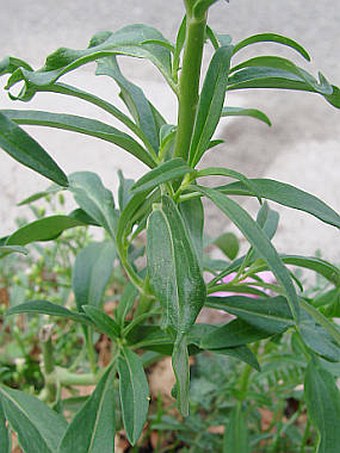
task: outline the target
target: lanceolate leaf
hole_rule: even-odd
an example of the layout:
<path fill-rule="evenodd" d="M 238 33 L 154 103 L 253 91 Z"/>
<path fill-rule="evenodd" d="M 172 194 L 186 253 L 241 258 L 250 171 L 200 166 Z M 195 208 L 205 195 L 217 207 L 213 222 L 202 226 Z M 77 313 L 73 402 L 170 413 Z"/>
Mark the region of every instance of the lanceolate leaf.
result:
<path fill-rule="evenodd" d="M 206 301 L 206 306 L 222 310 L 234 315 L 257 328 L 269 331 L 273 329 L 284 330 L 295 324 L 293 319 L 286 299 L 281 296 L 272 298 L 260 299 L 249 298 L 244 296 L 230 296 L 228 297 L 208 297 Z"/>
<path fill-rule="evenodd" d="M 45 217 L 23 226 L 9 236 L 5 245 L 10 246 L 14 245 L 21 246 L 34 242 L 43 241 L 49 241 L 54 239 L 60 235 L 64 231 L 68 229 L 84 225 L 83 223 L 69 216 L 61 215 L 52 215 L 54 216 Z"/>
<path fill-rule="evenodd" d="M 4 245 L 5 246 L 0 246 L 0 258 L 2 258 L 7 255 L 13 253 L 20 253 L 26 255 L 28 254 L 28 252 L 26 248 L 20 246 L 16 246 Z"/>
<path fill-rule="evenodd" d="M 11 445 L 10 434 L 9 430 L 6 426 L 6 420 L 5 416 L 0 399 L 0 440 L 1 438 L 0 447 L 0 453 L 11 453 Z"/>
<path fill-rule="evenodd" d="M 149 391 L 148 384 L 141 360 L 136 354 L 127 348 L 123 348 L 123 355 L 119 357 L 118 362 L 119 386 L 119 390 L 122 414 L 124 425 L 128 439 L 133 446 L 136 443 L 140 435 L 147 417 L 149 402 Z"/>
<path fill-rule="evenodd" d="M 17 305 L 11 308 L 6 312 L 6 316 L 18 314 L 42 314 L 70 319 L 77 322 L 84 323 L 89 323 L 89 320 L 83 315 L 76 312 L 70 310 L 60 305 L 55 304 L 48 301 L 42 300 L 33 300 L 19 305 Z"/>
<path fill-rule="evenodd" d="M 85 248 L 80 251 L 76 258 L 73 269 L 72 284 L 78 309 L 79 311 L 83 305 L 92 305 L 96 307 L 100 307 L 105 290 L 113 270 L 113 264 L 116 257 L 116 251 L 113 242 L 95 242 L 90 244 Z"/>
<path fill-rule="evenodd" d="M 58 453 L 81 453 L 114 452 L 115 422 L 115 391 L 114 387 L 115 371 L 112 367 L 108 369 L 100 380 L 91 396 L 77 413 L 68 427 L 61 441 Z"/>
<path fill-rule="evenodd" d="M 230 415 L 228 424 L 225 428 L 225 432 L 223 442 L 223 453 L 250 453 L 250 449 L 248 432 L 246 424 L 246 420 L 244 415 L 242 411 L 242 407 L 241 402 L 235 406 Z"/>
<path fill-rule="evenodd" d="M 112 77 L 120 87 L 121 91 L 121 96 L 137 124 L 142 130 L 156 153 L 159 147 L 159 129 L 152 110 L 150 103 L 143 93 L 142 89 L 125 78 L 121 72 L 115 57 L 108 57 L 98 61 L 97 75 L 106 75 Z"/>
<path fill-rule="evenodd" d="M 208 70 L 206 76 L 199 101 L 193 135 L 190 147 L 189 156 L 189 163 L 194 167 L 200 160 L 207 148 L 219 122 L 223 106 L 228 77 L 230 61 L 232 54 L 233 46 L 225 46 L 218 49 L 215 53 L 212 59 Z"/>
<path fill-rule="evenodd" d="M 255 109 L 251 108 L 231 107 L 224 107 L 222 111 L 222 117 L 238 116 L 242 116 L 251 117 L 259 120 L 265 123 L 269 126 L 271 126 L 271 122 L 267 115 L 262 112 L 262 111 Z"/>
<path fill-rule="evenodd" d="M 310 57 L 308 53 L 300 44 L 293 40 L 285 36 L 274 33 L 263 33 L 259 34 L 255 34 L 241 41 L 234 46 L 234 54 L 249 45 L 257 43 L 270 42 L 278 43 L 291 48 L 295 50 L 308 61 L 310 61 Z"/>
<path fill-rule="evenodd" d="M 44 126 L 76 132 L 98 138 L 116 145 L 120 147 L 139 159 L 148 166 L 152 168 L 155 164 L 152 158 L 148 153 L 139 143 L 126 133 L 119 130 L 114 127 L 100 121 L 84 117 L 74 115 L 53 113 L 43 111 L 7 110 L 3 110 L 3 113 L 11 120 L 16 123 L 26 125 L 33 125 Z M 56 179 L 49 178 L 61 185 L 68 185 Z"/>
<path fill-rule="evenodd" d="M 101 180 L 95 173 L 89 172 L 77 172 L 69 176 L 70 185 L 69 189 L 74 196 L 75 200 L 83 211 L 84 211 L 97 222 L 104 227 L 111 236 L 114 237 L 116 230 L 116 225 L 118 220 L 114 202 L 112 192 L 105 188 Z"/>
<path fill-rule="evenodd" d="M 254 353 L 246 346 L 238 346 L 236 347 L 230 347 L 217 349 L 213 349 L 212 351 L 217 354 L 230 356 L 234 358 L 238 359 L 246 363 L 258 371 L 261 371 L 260 366 Z"/>
<path fill-rule="evenodd" d="M 18 162 L 42 175 L 61 186 L 68 186 L 67 176 L 65 174 L 56 163 L 42 147 L 28 134 L 11 120 L 11 116 L 7 115 L 0 111 L 0 147 Z"/>
<path fill-rule="evenodd" d="M 0 397 L 6 418 L 13 430 L 17 433 L 20 445 L 26 453 L 57 453 L 59 442 L 65 431 L 67 426 L 65 419 L 37 398 L 17 390 L 14 390 L 0 385 Z"/>
<path fill-rule="evenodd" d="M 196 199 L 189 200 L 179 204 L 179 210 L 184 221 L 189 234 L 196 252 L 198 260 L 202 267 L 203 257 L 203 242 L 204 220 L 204 209 L 203 204 L 201 199 L 198 198 Z"/>
<path fill-rule="evenodd" d="M 163 318 L 163 324 L 171 328 L 178 333 L 186 333 L 195 321 L 205 301 L 205 286 L 195 251 L 187 232 L 182 218 L 174 202 L 168 197 L 164 196 L 161 202 L 150 216 L 148 223 L 147 236 L 147 250 L 148 268 L 150 279 L 150 284 L 164 311 Z"/>
<path fill-rule="evenodd" d="M 340 229 L 340 216 L 331 208 L 325 203 L 316 197 L 306 192 L 291 185 L 282 182 L 269 179 L 250 179 L 257 189 L 257 193 L 262 197 L 276 202 L 280 204 L 306 212 L 318 218 L 324 222 L 339 227 Z M 255 196 L 243 182 L 234 182 L 225 186 L 221 186 L 217 189 L 227 195 L 232 195 Z"/>
<path fill-rule="evenodd" d="M 228 216 L 231 220 L 240 230 L 248 240 L 256 252 L 266 261 L 278 280 L 283 286 L 286 292 L 291 312 L 295 320 L 298 320 L 299 306 L 295 289 L 288 271 L 283 264 L 279 256 L 270 241 L 257 222 L 254 221 L 248 213 L 235 202 L 216 190 L 195 186 L 195 188 L 208 197 L 224 214 Z"/>
<path fill-rule="evenodd" d="M 166 183 L 175 179 L 180 178 L 188 173 L 192 173 L 194 170 L 188 166 L 184 160 L 180 158 L 176 158 L 165 162 L 161 164 L 157 167 L 153 169 L 140 178 L 131 188 L 131 192 L 135 193 L 147 191 L 150 191 L 162 184 Z"/>
<path fill-rule="evenodd" d="M 217 349 L 230 348 L 241 346 L 267 338 L 279 333 L 282 333 L 283 329 L 277 329 L 275 325 L 270 331 L 259 329 L 240 319 L 236 319 L 222 326 L 202 337 L 200 347 L 203 349 L 209 349 L 213 350 Z"/>
<path fill-rule="evenodd" d="M 120 326 L 110 317 L 103 311 L 94 306 L 88 305 L 83 305 L 82 308 L 86 315 L 92 320 L 95 325 L 96 329 L 100 332 L 105 334 L 110 338 L 116 339 L 120 334 Z"/>
<path fill-rule="evenodd" d="M 332 375 L 323 368 L 319 360 L 313 359 L 309 364 L 306 371 L 305 382 L 305 395 L 309 417 L 315 425 L 319 432 L 320 437 L 317 448 L 317 453 L 337 453 L 339 448 L 340 440 L 339 420 L 340 418 L 340 397 L 338 388 Z"/>
<path fill-rule="evenodd" d="M 174 372 L 176 379 L 176 397 L 178 406 L 180 413 L 184 416 L 189 416 L 189 394 L 190 376 L 189 357 L 186 336 L 181 334 L 177 339 L 174 346 L 172 357 L 172 364 Z"/>

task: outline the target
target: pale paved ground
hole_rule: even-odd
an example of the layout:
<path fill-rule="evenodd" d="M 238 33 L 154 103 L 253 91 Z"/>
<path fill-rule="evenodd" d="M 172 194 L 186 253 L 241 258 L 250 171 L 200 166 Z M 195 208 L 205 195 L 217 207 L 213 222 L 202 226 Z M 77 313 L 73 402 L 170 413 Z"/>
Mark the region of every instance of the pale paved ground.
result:
<path fill-rule="evenodd" d="M 209 153 L 205 160 L 206 165 L 224 165 L 244 172 L 250 176 L 268 176 L 292 183 L 323 198 L 333 207 L 340 211 L 339 171 L 340 167 L 340 112 L 333 109 L 320 98 L 314 95 L 266 92 L 254 92 L 230 97 L 231 105 L 246 105 L 263 108 L 274 121 L 271 129 L 252 120 L 226 120 L 217 132 L 226 140 L 226 144 Z M 173 38 L 182 12 L 182 2 L 178 0 L 167 2 L 160 0 L 128 0 L 122 1 L 68 0 L 10 0 L 0 0 L 0 56 L 9 54 L 24 57 L 36 66 L 40 66 L 45 56 L 60 46 L 79 48 L 86 46 L 89 37 L 97 31 L 108 29 L 114 30 L 129 23 L 144 22 L 162 29 L 166 37 Z M 211 12 L 211 24 L 220 32 L 227 32 L 239 39 L 256 32 L 275 31 L 299 40 L 311 53 L 314 58 L 310 70 L 320 69 L 335 83 L 340 84 L 339 32 L 340 14 L 340 3 L 333 0 L 310 2 L 302 0 L 231 0 L 230 5 L 215 6 Z M 144 167 L 124 153 L 96 140 L 53 130 L 30 128 L 34 135 L 58 161 L 66 172 L 88 169 L 98 172 L 109 187 L 116 188 L 116 170 L 121 167 L 128 177 L 137 177 L 144 171 Z M 285 208 L 281 208 L 282 222 L 276 242 L 278 247 L 292 253 L 313 253 L 319 248 L 325 256 L 340 263 L 340 250 L 337 231 L 305 215 L 297 215 Z M 0 235 L 7 234 L 13 227 L 14 219 L 21 211 L 12 205 L 36 189 L 46 187 L 46 182 L 28 170 L 20 168 L 5 153 L 0 153 Z M 128 74 L 141 83 L 146 93 L 160 108 L 169 121 L 175 121 L 175 100 L 162 84 L 160 78 L 148 64 L 127 62 L 125 66 Z M 83 104 L 62 98 L 41 95 L 31 105 L 36 108 L 84 114 L 105 120 L 108 116 Z M 77 84 L 109 99 L 116 98 L 117 90 L 103 78 L 93 79 L 91 72 L 94 66 L 82 70 L 76 80 Z M 229 228 L 228 223 L 209 207 L 211 223 L 209 233 Z M 1 92 L 0 107 L 14 107 Z M 166 17 L 165 23 L 160 27 L 160 16 Z M 268 51 L 279 49 L 272 45 L 267 47 Z M 282 51 L 282 55 L 291 56 L 292 52 Z M 246 203 L 252 211 L 255 203 Z M 20 104 L 21 109 L 29 106 Z"/>

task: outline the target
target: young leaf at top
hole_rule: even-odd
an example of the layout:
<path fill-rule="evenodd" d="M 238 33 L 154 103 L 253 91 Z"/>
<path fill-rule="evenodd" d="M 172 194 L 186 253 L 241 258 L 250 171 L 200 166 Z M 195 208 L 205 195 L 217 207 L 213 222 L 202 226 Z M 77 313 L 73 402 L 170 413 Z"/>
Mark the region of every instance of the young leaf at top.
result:
<path fill-rule="evenodd" d="M 17 433 L 19 442 L 25 453 L 57 453 L 59 443 L 67 427 L 67 422 L 61 415 L 51 409 L 45 404 L 37 398 L 29 394 L 0 385 L 0 398 L 5 415 L 12 429 Z"/>
<path fill-rule="evenodd" d="M 54 182 L 61 186 L 66 187 L 68 186 L 68 180 L 65 174 L 56 163 L 42 147 L 39 143 L 34 140 L 31 136 L 13 122 L 8 116 L 1 112 L 0 113 L 0 147 L 12 157 L 25 166 L 44 176 Z"/>
<path fill-rule="evenodd" d="M 122 416 L 124 425 L 128 439 L 132 445 L 135 445 L 141 433 L 146 420 L 149 404 L 149 391 L 148 384 L 141 360 L 136 354 L 127 348 L 124 348 L 121 355 L 118 360 L 119 388 Z"/>
<path fill-rule="evenodd" d="M 263 198 L 271 200 L 283 205 L 306 212 L 312 215 L 326 223 L 340 228 L 340 215 L 336 212 L 320 199 L 308 193 L 289 184 L 274 180 L 268 179 L 257 179 L 255 178 L 250 180 L 256 188 L 256 192 Z M 227 195 L 231 195 L 254 196 L 244 182 L 238 181 L 226 185 L 218 187 L 219 191 Z"/>
<path fill-rule="evenodd" d="M 317 447 L 317 453 L 337 453 L 340 445 L 340 432 L 339 428 L 340 412 L 340 397 L 338 389 L 334 379 L 330 373 L 323 368 L 320 361 L 314 358 L 309 364 L 306 371 L 304 388 L 308 414 L 318 430 L 320 436 Z"/>
<path fill-rule="evenodd" d="M 76 258 L 73 269 L 72 284 L 78 309 L 79 311 L 83 305 L 92 305 L 96 307 L 100 307 L 106 287 L 113 270 L 113 264 L 116 257 L 116 251 L 113 242 L 95 242 L 90 244 L 85 248 L 80 251 Z"/>
<path fill-rule="evenodd" d="M 196 116 L 194 130 L 190 147 L 189 156 L 189 162 L 191 166 L 195 167 L 200 160 L 207 148 L 219 122 L 223 106 L 229 71 L 230 63 L 233 47 L 231 46 L 225 46 L 220 48 L 215 52 L 208 69 L 200 97 Z"/>
<path fill-rule="evenodd" d="M 234 46 L 234 54 L 249 45 L 257 43 L 272 42 L 287 46 L 295 50 L 304 58 L 308 61 L 311 60 L 310 56 L 306 50 L 298 43 L 294 40 L 285 36 L 279 34 L 273 33 L 259 33 L 261 34 L 256 34 L 249 37 L 241 41 Z"/>
<path fill-rule="evenodd" d="M 81 453 L 114 452 L 115 423 L 115 391 L 114 387 L 115 369 L 110 367 L 105 373 L 100 380 L 92 394 L 86 402 L 76 414 L 67 429 L 61 441 L 58 451 L 58 453 Z"/>

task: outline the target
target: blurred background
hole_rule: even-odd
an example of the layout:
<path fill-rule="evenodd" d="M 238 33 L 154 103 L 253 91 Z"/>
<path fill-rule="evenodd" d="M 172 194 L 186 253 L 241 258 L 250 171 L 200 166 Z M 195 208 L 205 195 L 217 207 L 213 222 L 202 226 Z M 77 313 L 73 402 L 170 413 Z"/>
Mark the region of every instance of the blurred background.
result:
<path fill-rule="evenodd" d="M 244 172 L 250 177 L 271 177 L 293 184 L 320 197 L 335 209 L 340 210 L 340 112 L 334 109 L 320 97 L 313 94 L 259 90 L 229 95 L 229 105 L 260 108 L 268 114 L 274 125 L 270 128 L 251 119 L 234 119 L 222 120 L 216 137 L 225 139 L 225 143 L 206 155 L 203 165 L 222 165 Z M 182 0 L 163 1 L 159 0 L 23 0 L 0 1 L 1 8 L 0 25 L 0 59 L 7 55 L 21 57 L 37 68 L 43 65 L 45 57 L 59 47 L 84 48 L 93 34 L 102 30 L 115 30 L 130 23 L 145 23 L 159 28 L 168 39 L 174 40 L 183 12 Z M 232 0 L 228 3 L 220 1 L 210 10 L 209 23 L 218 33 L 228 33 L 237 41 L 255 33 L 270 31 L 286 35 L 300 42 L 312 55 L 312 63 L 307 65 L 292 51 L 273 44 L 256 45 L 239 53 L 241 60 L 256 54 L 274 53 L 288 57 L 314 74 L 320 69 L 333 84 L 340 85 L 340 3 L 333 0 L 314 1 L 294 0 Z M 133 158 L 108 144 L 66 132 L 31 127 L 27 129 L 57 161 L 66 173 L 82 170 L 97 171 L 107 186 L 115 190 L 118 182 L 117 170 L 122 169 L 126 177 L 137 178 L 147 169 Z M 308 216 L 280 207 L 276 208 L 281 214 L 281 223 L 275 242 L 280 251 L 299 254 L 314 254 L 318 249 L 323 257 L 340 263 L 340 250 L 337 230 Z M 19 165 L 4 152 L 0 152 L 0 237 L 14 229 L 15 218 L 24 211 L 14 205 L 32 193 L 48 186 L 48 181 Z M 153 67 L 149 63 L 125 58 L 123 64 L 126 75 L 142 86 L 147 96 L 155 103 L 170 122 L 175 122 L 176 114 L 175 99 Z M 31 108 L 73 113 L 108 120 L 107 115 L 81 102 L 47 94 L 38 94 L 30 105 L 10 101 L 5 92 L 0 90 L 0 108 Z M 118 91 L 112 81 L 93 75 L 95 67 L 92 63 L 64 80 L 119 104 Z M 206 206 L 209 211 L 209 234 L 218 234 L 233 227 L 210 206 Z M 242 201 L 255 214 L 258 208 L 256 202 Z"/>

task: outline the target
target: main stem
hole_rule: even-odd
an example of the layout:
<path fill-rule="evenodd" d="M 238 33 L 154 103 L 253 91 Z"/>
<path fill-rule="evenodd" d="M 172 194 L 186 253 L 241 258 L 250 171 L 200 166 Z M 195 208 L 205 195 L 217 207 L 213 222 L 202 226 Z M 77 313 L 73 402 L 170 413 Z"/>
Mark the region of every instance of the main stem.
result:
<path fill-rule="evenodd" d="M 199 95 L 199 87 L 201 67 L 207 15 L 205 13 L 201 18 L 194 17 L 192 9 L 192 1 L 185 1 L 187 18 L 186 23 L 186 37 L 179 86 L 179 101 L 178 124 L 175 145 L 174 157 L 180 157 L 187 161 L 188 157 L 191 139 L 193 131 Z"/>

